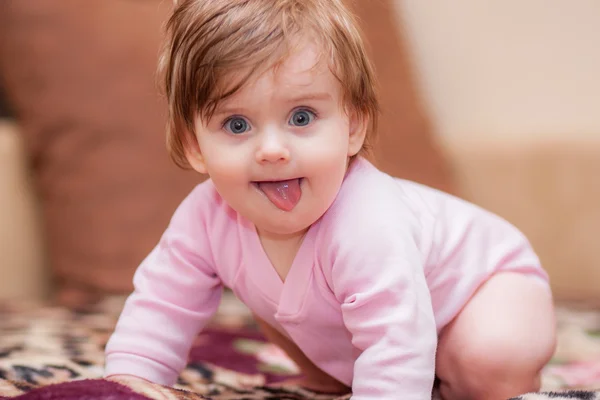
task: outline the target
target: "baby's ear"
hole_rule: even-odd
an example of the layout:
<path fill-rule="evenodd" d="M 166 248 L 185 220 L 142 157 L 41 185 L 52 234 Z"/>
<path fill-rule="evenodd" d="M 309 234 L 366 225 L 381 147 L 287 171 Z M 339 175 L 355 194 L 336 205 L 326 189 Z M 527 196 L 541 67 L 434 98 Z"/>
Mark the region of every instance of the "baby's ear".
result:
<path fill-rule="evenodd" d="M 189 134 L 187 142 L 184 149 L 186 158 L 190 166 L 196 171 L 202 174 L 207 174 L 207 171 L 205 161 L 196 138 L 193 134 Z"/>
<path fill-rule="evenodd" d="M 368 117 L 365 115 L 361 115 L 356 112 L 351 112 L 349 115 L 349 137 L 348 156 L 350 157 L 354 156 L 359 153 L 363 146 L 368 128 Z"/>

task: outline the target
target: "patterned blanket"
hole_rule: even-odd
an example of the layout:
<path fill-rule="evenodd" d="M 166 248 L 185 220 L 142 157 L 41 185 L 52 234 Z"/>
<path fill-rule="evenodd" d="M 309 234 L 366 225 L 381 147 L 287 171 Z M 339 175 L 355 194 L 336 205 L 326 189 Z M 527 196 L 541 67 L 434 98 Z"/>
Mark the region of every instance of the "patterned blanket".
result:
<path fill-rule="evenodd" d="M 123 303 L 123 298 L 110 298 L 93 307 L 77 310 L 34 304 L 10 303 L 0 304 L 0 399 L 26 400 L 45 399 L 110 399 L 114 400 L 167 399 L 265 400 L 271 399 L 322 400 L 347 399 L 351 396 L 335 396 L 310 392 L 297 387 L 279 386 L 278 382 L 295 377 L 298 372 L 297 368 L 278 348 L 267 343 L 256 329 L 247 310 L 231 296 L 226 296 L 216 317 L 197 339 L 190 354 L 188 365 L 173 388 L 142 382 L 123 384 L 101 379 L 103 362 L 103 348 L 113 328 Z M 600 393 L 591 390 L 600 386 L 600 313 L 582 312 L 560 309 L 559 314 L 559 346 L 555 358 L 544 372 L 543 383 L 545 393 L 523 395 L 522 400 L 559 399 L 575 399 L 600 400 Z"/>

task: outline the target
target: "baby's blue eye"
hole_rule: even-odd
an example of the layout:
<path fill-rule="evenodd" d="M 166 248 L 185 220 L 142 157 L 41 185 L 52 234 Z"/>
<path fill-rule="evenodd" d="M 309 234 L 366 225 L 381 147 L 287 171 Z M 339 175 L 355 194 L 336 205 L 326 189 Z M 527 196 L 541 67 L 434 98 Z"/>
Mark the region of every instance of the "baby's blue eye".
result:
<path fill-rule="evenodd" d="M 249 129 L 249 125 L 247 121 L 243 118 L 239 117 L 233 117 L 226 121 L 224 125 L 225 129 L 232 133 L 237 135 L 245 132 Z"/>
<path fill-rule="evenodd" d="M 306 126 L 312 122 L 315 118 L 315 114 L 308 110 L 299 110 L 294 112 L 289 121 L 290 125 L 301 127 Z"/>

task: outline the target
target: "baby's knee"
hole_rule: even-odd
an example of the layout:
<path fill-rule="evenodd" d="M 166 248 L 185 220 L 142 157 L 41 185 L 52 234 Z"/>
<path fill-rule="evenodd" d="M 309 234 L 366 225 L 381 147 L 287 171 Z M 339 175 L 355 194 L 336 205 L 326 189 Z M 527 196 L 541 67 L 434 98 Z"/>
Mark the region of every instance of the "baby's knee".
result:
<path fill-rule="evenodd" d="M 555 338 L 550 332 L 545 338 L 541 338 L 536 342 L 527 343 L 518 337 L 488 338 L 473 339 L 459 353 L 456 359 L 458 369 L 463 370 L 461 386 L 465 386 L 461 392 L 471 393 L 471 398 L 478 399 L 504 399 L 526 393 L 540 390 L 540 372 L 553 355 L 555 346 Z"/>
<path fill-rule="evenodd" d="M 462 364 L 469 364 L 469 376 L 466 381 L 470 383 L 469 392 L 477 394 L 473 398 L 489 398 L 485 394 L 495 394 L 491 398 L 508 398 L 506 396 L 512 396 L 539 390 L 540 382 L 539 376 L 544 363 L 528 359 L 521 354 L 517 354 L 506 349 L 496 348 L 489 348 L 486 353 L 471 354 L 462 360 Z"/>

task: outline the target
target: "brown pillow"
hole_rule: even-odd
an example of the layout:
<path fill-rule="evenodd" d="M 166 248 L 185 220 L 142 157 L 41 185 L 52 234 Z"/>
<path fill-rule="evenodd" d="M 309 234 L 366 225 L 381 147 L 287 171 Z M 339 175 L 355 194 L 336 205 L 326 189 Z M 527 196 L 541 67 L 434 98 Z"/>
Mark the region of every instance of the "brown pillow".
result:
<path fill-rule="evenodd" d="M 378 137 L 374 150 L 375 160 L 381 169 L 393 175 L 426 184 L 448 192 L 455 192 L 448 162 L 435 140 L 428 116 L 422 105 L 411 68 L 410 54 L 403 36 L 404 32 L 398 17 L 398 7 L 393 4 L 393 0 L 359 1 L 350 0 L 349 4 L 353 6 L 368 44 L 371 58 L 375 66 L 380 91 L 381 115 Z"/>
<path fill-rule="evenodd" d="M 155 70 L 163 22 L 169 11 L 168 3 L 161 0 L 128 1 L 120 0 L 3 0 L 0 6 L 0 70 L 10 102 L 21 124 L 43 207 L 50 263 L 56 280 L 59 298 L 72 303 L 89 300 L 104 292 L 127 292 L 132 288 L 131 279 L 135 268 L 157 241 L 176 206 L 200 178 L 195 174 L 183 172 L 170 163 L 165 149 L 164 126 L 164 105 L 156 90 Z"/>

